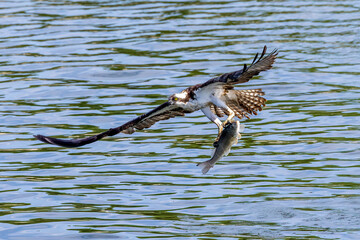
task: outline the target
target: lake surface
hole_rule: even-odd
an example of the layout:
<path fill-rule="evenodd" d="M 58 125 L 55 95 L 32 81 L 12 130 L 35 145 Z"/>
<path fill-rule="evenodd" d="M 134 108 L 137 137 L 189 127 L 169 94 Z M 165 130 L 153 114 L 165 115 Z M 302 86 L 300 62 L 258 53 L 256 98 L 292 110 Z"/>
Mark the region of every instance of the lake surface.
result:
<path fill-rule="evenodd" d="M 356 0 L 334 1 L 119 1 L 112 0 L 85 1 L 2 1 L 0 8 L 0 180 L 0 239 L 301 239 L 360 239 L 360 234 L 360 14 L 360 2 Z M 248 83 L 237 86 L 244 89 L 261 88 L 266 92 L 267 106 L 260 114 L 242 122 L 246 127 L 241 140 L 208 174 L 203 175 L 196 164 L 209 159 L 217 129 L 200 111 L 156 124 L 152 128 L 129 135 L 120 134 L 77 149 L 68 149 L 42 143 L 33 138 L 33 133 L 66 138 L 84 137 L 118 126 L 164 102 L 168 96 L 192 85 L 203 82 L 214 76 L 239 69 L 245 63 L 249 64 L 256 52 L 261 52 L 263 45 L 280 49 L 279 57 L 272 70 L 263 73 Z"/>

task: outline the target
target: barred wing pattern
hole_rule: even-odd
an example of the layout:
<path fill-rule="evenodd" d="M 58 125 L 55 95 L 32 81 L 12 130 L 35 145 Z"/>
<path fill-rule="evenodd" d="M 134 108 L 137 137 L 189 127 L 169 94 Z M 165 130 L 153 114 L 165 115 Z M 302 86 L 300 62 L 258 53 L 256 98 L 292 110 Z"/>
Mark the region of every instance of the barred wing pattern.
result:
<path fill-rule="evenodd" d="M 163 120 L 165 120 L 176 117 L 177 116 L 184 116 L 186 112 L 187 113 L 191 113 L 190 112 L 178 107 L 172 106 L 174 105 L 170 105 L 166 108 L 161 110 L 162 111 L 157 111 L 149 117 L 145 118 L 134 125 L 133 128 L 135 128 L 139 130 L 141 130 L 145 128 L 149 128 L 150 127 L 157 122 Z"/>

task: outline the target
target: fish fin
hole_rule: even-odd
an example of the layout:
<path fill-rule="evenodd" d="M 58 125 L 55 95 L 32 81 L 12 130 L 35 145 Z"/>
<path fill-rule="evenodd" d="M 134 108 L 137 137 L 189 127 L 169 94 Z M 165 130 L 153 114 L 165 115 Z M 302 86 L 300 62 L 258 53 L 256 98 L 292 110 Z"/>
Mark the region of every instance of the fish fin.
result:
<path fill-rule="evenodd" d="M 211 152 L 211 159 L 213 157 L 216 151 L 216 147 L 212 149 Z"/>
<path fill-rule="evenodd" d="M 238 138 L 236 137 L 235 136 L 232 140 L 232 142 L 229 148 L 224 151 L 224 156 L 226 156 L 230 153 L 231 149 L 232 146 L 237 144 L 238 142 Z M 241 138 L 241 135 L 240 136 Z"/>
<path fill-rule="evenodd" d="M 197 164 L 197 166 L 201 167 L 202 169 L 202 173 L 205 174 L 215 165 L 211 164 L 210 160 L 206 161 L 205 161 Z"/>
<path fill-rule="evenodd" d="M 230 152 L 231 148 L 227 149 L 224 153 L 224 156 L 227 156 Z"/>
<path fill-rule="evenodd" d="M 240 123 L 239 132 L 244 132 L 245 126 L 245 124 L 241 124 Z"/>

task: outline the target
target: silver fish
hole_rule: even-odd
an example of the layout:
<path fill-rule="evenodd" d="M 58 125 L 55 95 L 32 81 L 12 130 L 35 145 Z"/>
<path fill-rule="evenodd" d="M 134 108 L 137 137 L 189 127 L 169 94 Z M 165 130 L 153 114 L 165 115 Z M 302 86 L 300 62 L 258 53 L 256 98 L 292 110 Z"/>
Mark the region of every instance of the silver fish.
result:
<path fill-rule="evenodd" d="M 235 121 L 226 125 L 221 134 L 218 141 L 214 143 L 215 150 L 210 160 L 208 160 L 198 164 L 196 165 L 202 168 L 202 173 L 205 174 L 215 165 L 215 163 L 223 157 L 228 155 L 232 146 L 236 144 L 241 137 L 240 133 L 239 132 L 243 130 L 244 126 L 239 121 Z"/>

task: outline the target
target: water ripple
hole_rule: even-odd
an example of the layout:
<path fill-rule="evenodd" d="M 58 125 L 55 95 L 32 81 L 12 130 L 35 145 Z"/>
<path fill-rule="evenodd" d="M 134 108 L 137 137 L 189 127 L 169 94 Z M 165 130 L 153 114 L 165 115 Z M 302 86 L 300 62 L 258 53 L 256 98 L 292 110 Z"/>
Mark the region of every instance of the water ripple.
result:
<path fill-rule="evenodd" d="M 0 74 L 0 144 L 0 180 L 2 184 L 0 203 L 0 232 L 3 239 L 47 238 L 76 239 L 83 238 L 106 239 L 164 238 L 173 239 L 271 239 L 280 238 L 313 239 L 357 239 L 359 234 L 359 129 L 359 53 L 360 34 L 359 2 L 352 0 L 307 1 L 122 1 L 105 0 L 101 1 L 4 1 L 0 7 Z M 266 108 L 257 116 L 244 122 L 246 126 L 243 137 L 227 157 L 223 158 L 207 175 L 202 175 L 196 163 L 209 159 L 217 129 L 200 112 L 158 123 L 152 128 L 129 135 L 120 135 L 77 149 L 66 149 L 40 143 L 33 138 L 33 133 L 62 137 L 83 137 L 117 126 L 159 105 L 171 94 L 222 73 L 234 70 L 251 59 L 264 46 L 280 49 L 279 57 L 272 70 L 261 75 L 242 87 L 264 89 L 268 100 Z"/>

